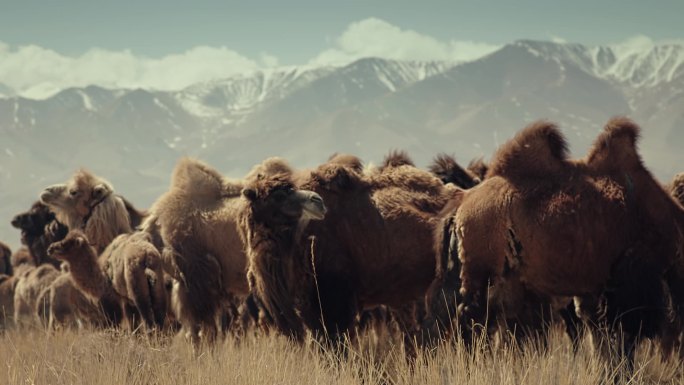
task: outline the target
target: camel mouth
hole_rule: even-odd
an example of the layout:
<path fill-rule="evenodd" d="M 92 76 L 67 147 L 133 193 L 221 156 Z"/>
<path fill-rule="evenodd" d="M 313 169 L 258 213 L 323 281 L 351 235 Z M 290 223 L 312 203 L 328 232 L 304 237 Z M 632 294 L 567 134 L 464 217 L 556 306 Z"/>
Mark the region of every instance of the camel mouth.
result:
<path fill-rule="evenodd" d="M 41 203 L 48 205 L 52 204 L 52 205 L 56 204 L 57 199 L 60 195 L 62 191 L 67 187 L 59 184 L 57 185 L 53 185 L 48 187 L 44 189 L 40 195 L 39 199 Z"/>
<path fill-rule="evenodd" d="M 315 192 L 303 190 L 298 192 L 302 197 L 304 202 L 302 208 L 303 208 L 302 217 L 303 219 L 320 220 L 324 219 L 327 212 L 327 209 L 321 196 Z"/>

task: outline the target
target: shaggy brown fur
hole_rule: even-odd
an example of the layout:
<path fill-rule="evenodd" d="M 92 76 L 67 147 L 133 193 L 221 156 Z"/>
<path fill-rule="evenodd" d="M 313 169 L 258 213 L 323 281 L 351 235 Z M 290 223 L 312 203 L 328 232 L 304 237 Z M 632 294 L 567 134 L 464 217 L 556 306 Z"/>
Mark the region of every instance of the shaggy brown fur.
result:
<path fill-rule="evenodd" d="M 124 202 L 120 197 L 113 193 L 113 188 L 108 182 L 84 170 L 78 170 L 67 183 L 49 186 L 41 194 L 40 200 L 49 207 L 55 214 L 58 220 L 66 225 L 70 230 L 77 229 L 83 230 L 98 252 L 102 252 L 107 245 L 119 234 L 132 232 L 129 215 Z"/>
<path fill-rule="evenodd" d="M 54 280 L 60 275 L 60 271 L 50 264 L 44 264 L 31 269 L 27 269 L 22 275 L 17 276 L 17 282 L 15 287 L 14 300 L 14 318 L 17 323 L 21 322 L 34 323 L 37 319 L 36 311 L 39 297 L 42 292 L 51 285 Z"/>
<path fill-rule="evenodd" d="M 564 307 L 568 297 L 575 297 L 579 313 L 597 323 L 622 327 L 625 333 L 626 353 L 630 354 L 637 336 L 654 337 L 664 322 L 666 294 L 661 284 L 681 250 L 682 210 L 663 189 L 641 163 L 636 148 L 639 127 L 627 119 L 617 118 L 608 122 L 586 159 L 574 162 L 568 161 L 565 140 L 553 124 L 542 122 L 531 124 L 496 152 L 486 179 L 479 187 L 466 192 L 448 230 L 460 259 L 462 305 L 459 311 L 463 328 L 468 331 L 474 323 L 484 324 L 486 319 L 495 319 L 498 311 L 525 322 L 529 321 L 524 309 L 530 297 L 547 304 L 557 304 Z M 676 285 L 674 280 L 667 280 L 675 300 Z M 596 304 L 605 302 L 605 311 L 601 312 Z"/>
<path fill-rule="evenodd" d="M 38 296 L 36 312 L 39 318 L 49 330 L 54 330 L 60 328 L 70 328 L 74 329 L 86 324 L 100 327 L 109 326 L 98 304 L 93 302 L 85 296 L 83 292 L 77 288 L 69 272 L 64 271 Z"/>
<path fill-rule="evenodd" d="M 140 317 L 149 330 L 163 327 L 167 310 L 165 286 L 160 254 L 151 242 L 150 234 L 142 232 L 120 235 L 111 243 L 99 257 L 99 262 L 117 293 L 128 301 L 127 306 L 132 307 L 136 310 L 135 314 L 127 314 L 130 323 L 135 324 L 135 317 Z"/>
<path fill-rule="evenodd" d="M 363 173 L 364 167 L 362 161 L 357 157 L 353 155 L 347 154 L 340 154 L 336 153 L 328 158 L 328 163 L 333 163 L 345 165 L 352 169 L 358 173 Z"/>
<path fill-rule="evenodd" d="M 668 187 L 671 195 L 684 207 L 684 173 L 680 173 L 675 176 L 671 182 Z"/>
<path fill-rule="evenodd" d="M 382 163 L 379 168 L 381 171 L 387 168 L 405 166 L 416 166 L 406 151 L 400 150 L 392 150 L 385 157 Z"/>
<path fill-rule="evenodd" d="M 468 189 L 473 187 L 480 182 L 480 178 L 479 178 L 468 170 L 462 168 L 456 161 L 453 156 L 441 153 L 437 155 L 434 159 L 432 163 L 428 168 L 430 172 L 437 176 L 444 184 L 451 183 L 461 188 Z"/>
<path fill-rule="evenodd" d="M 31 255 L 29 250 L 26 246 L 22 246 L 13 253 L 10 260 L 12 267 L 13 275 L 18 276 L 22 275 L 27 269 L 30 269 L 36 266 L 35 260 Z"/>
<path fill-rule="evenodd" d="M 135 206 L 124 197 L 120 195 L 117 195 L 123 202 L 130 219 L 130 225 L 132 229 L 137 229 L 143 222 L 146 217 L 147 217 L 148 213 L 147 211 L 142 211 L 138 210 Z"/>
<path fill-rule="evenodd" d="M 14 308 L 14 294 L 17 281 L 17 278 L 9 275 L 0 274 L 0 330 L 2 330 L 13 324 Z"/>
<path fill-rule="evenodd" d="M 11 255 L 12 255 L 11 249 L 4 243 L 0 242 L 0 275 L 4 274 L 5 275 L 12 275 Z"/>
<path fill-rule="evenodd" d="M 46 263 L 52 264 L 54 267 L 59 268 L 59 262 L 51 258 L 47 254 L 47 248 L 53 242 L 63 239 L 67 232 L 67 227 L 57 221 L 54 215 L 45 204 L 36 201 L 27 212 L 21 213 L 16 215 L 11 222 L 12 226 L 20 230 L 22 243 L 27 246 L 32 257 L 34 266 Z"/>
<path fill-rule="evenodd" d="M 75 285 L 92 303 L 97 304 L 101 307 L 108 322 L 113 325 L 120 325 L 126 304 L 126 299 L 117 293 L 102 267 L 99 263 L 96 251 L 90 244 L 85 234 L 80 230 L 71 230 L 64 240 L 52 244 L 48 251 L 50 255 L 60 260 L 68 262 L 71 279 Z M 56 306 L 55 302 L 51 302 L 51 306 Z"/>
<path fill-rule="evenodd" d="M 467 169 L 469 171 L 480 179 L 480 181 L 484 180 L 488 170 L 488 165 L 481 156 L 480 158 L 474 159 L 469 162 Z"/>
<path fill-rule="evenodd" d="M 348 331 L 359 311 L 383 305 L 403 311 L 422 298 L 434 275 L 435 258 L 431 248 L 433 219 L 448 199 L 447 191 L 439 180 L 428 173 L 409 166 L 388 167 L 371 175 L 362 175 L 344 164 L 329 163 L 299 177 L 291 172 L 268 175 L 262 172 L 261 177 L 248 181 L 243 194 L 250 203 L 239 215 L 250 263 L 248 272 L 251 288 L 263 302 L 280 331 L 301 339 L 303 324 L 317 333 L 325 333 L 333 337 Z"/>
<path fill-rule="evenodd" d="M 158 238 L 163 246 L 162 257 L 165 269 L 179 284 L 172 301 L 180 321 L 195 343 L 199 343 L 199 330 L 203 330 L 203 336 L 210 342 L 217 336 L 216 318 L 222 303 L 233 297 L 245 297 L 249 292 L 245 273 L 247 261 L 237 227 L 236 214 L 241 203 L 240 194 L 242 183 L 225 178 L 209 166 L 197 160 L 185 158 L 179 161 L 173 173 L 170 190 L 160 197 L 150 210 L 150 216 L 143 226 L 143 230 Z M 281 166 L 274 164 L 268 166 L 274 170 Z"/>

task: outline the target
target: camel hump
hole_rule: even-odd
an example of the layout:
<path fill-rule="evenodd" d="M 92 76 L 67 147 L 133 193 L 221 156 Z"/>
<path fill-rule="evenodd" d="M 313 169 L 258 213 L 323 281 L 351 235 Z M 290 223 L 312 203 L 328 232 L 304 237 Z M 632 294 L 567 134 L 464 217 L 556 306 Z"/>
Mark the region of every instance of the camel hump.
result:
<path fill-rule="evenodd" d="M 335 153 L 329 157 L 328 162 L 330 164 L 338 164 L 346 166 L 359 173 L 363 173 L 364 169 L 363 163 L 362 163 L 361 159 L 356 156 L 348 154 L 343 154 Z"/>
<path fill-rule="evenodd" d="M 434 158 L 432 163 L 428 168 L 429 171 L 440 179 L 444 184 L 451 183 L 462 188 L 468 189 L 477 185 L 480 181 L 478 177 L 471 172 L 463 168 L 458 164 L 453 156 L 444 153 L 440 153 Z"/>
<path fill-rule="evenodd" d="M 346 164 L 329 162 L 321 165 L 312 172 L 308 183 L 312 186 L 306 186 L 315 191 L 319 188 L 335 191 L 349 190 L 366 185 L 361 176 L 355 169 Z"/>
<path fill-rule="evenodd" d="M 590 167 L 597 168 L 619 168 L 641 163 L 637 148 L 637 144 L 641 130 L 638 125 L 628 118 L 624 117 L 616 117 L 609 120 L 606 124 L 602 133 L 598 136 L 589 152 L 587 159 L 587 163 Z"/>
<path fill-rule="evenodd" d="M 250 170 L 245 179 L 252 182 L 257 179 L 265 178 L 280 174 L 285 175 L 293 175 L 293 170 L 287 161 L 279 157 L 270 157 L 255 166 Z"/>
<path fill-rule="evenodd" d="M 402 150 L 391 150 L 385 157 L 380 167 L 380 171 L 390 168 L 404 166 L 406 165 L 411 166 L 416 166 L 406 151 Z"/>
<path fill-rule="evenodd" d="M 192 195 L 196 194 L 218 196 L 239 196 L 242 187 L 238 182 L 229 180 L 223 177 L 218 171 L 202 161 L 188 157 L 184 157 L 179 160 L 173 172 L 171 180 L 171 188 L 182 190 Z"/>
<path fill-rule="evenodd" d="M 486 177 L 499 176 L 507 178 L 533 178 L 553 175 L 565 169 L 568 156 L 568 147 L 566 139 L 554 123 L 547 121 L 538 121 L 529 125 L 517 134 L 510 140 L 499 148 L 493 157 Z"/>

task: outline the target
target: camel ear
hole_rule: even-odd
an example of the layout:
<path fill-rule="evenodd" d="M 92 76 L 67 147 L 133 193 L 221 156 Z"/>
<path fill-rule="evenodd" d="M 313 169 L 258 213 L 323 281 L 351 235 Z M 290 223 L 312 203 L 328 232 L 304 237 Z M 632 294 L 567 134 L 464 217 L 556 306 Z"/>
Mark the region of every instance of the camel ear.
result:
<path fill-rule="evenodd" d="M 93 189 L 92 194 L 92 198 L 96 200 L 97 200 L 101 199 L 105 197 L 110 193 L 111 193 L 111 190 L 109 186 L 103 183 L 96 185 Z"/>
<path fill-rule="evenodd" d="M 246 188 L 242 190 L 242 195 L 249 200 L 252 201 L 256 200 L 257 196 L 257 194 L 255 190 L 250 188 Z"/>

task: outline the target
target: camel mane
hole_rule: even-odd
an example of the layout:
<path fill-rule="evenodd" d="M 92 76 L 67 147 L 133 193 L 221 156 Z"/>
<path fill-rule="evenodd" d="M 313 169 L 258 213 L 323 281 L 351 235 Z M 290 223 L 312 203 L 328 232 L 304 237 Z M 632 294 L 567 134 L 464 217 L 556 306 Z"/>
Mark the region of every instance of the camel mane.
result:
<path fill-rule="evenodd" d="M 120 234 L 133 232 L 130 223 L 130 219 L 123 200 L 118 196 L 111 194 L 93 208 L 90 216 L 83 229 L 88 238 L 98 251 L 103 250 L 115 238 Z"/>
<path fill-rule="evenodd" d="M 497 150 L 492 159 L 486 177 L 499 176 L 514 180 L 522 178 L 533 178 L 546 177 L 557 174 L 566 168 L 568 156 L 568 145 L 566 139 L 554 123 L 542 120 L 530 124 Z"/>
<path fill-rule="evenodd" d="M 588 154 L 585 162 L 594 169 L 608 170 L 642 165 L 641 159 L 637 149 L 637 144 L 640 137 L 641 128 L 627 117 L 616 117 L 609 120 L 606 124 L 602 133 L 598 136 Z"/>

